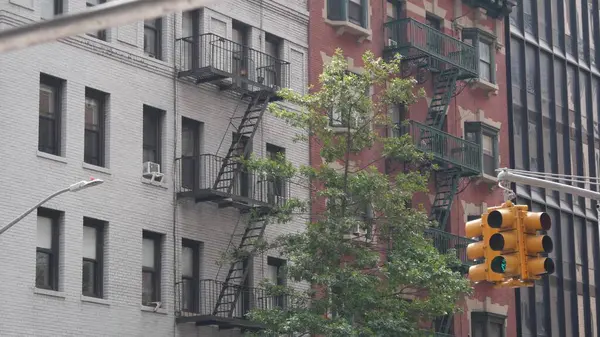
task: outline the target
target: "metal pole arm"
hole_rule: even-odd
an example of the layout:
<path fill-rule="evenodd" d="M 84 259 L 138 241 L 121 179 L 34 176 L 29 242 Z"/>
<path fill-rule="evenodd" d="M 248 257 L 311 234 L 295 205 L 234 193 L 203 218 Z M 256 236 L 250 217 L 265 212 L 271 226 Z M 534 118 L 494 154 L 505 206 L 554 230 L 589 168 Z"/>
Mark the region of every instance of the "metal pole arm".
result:
<path fill-rule="evenodd" d="M 87 9 L 79 12 L 63 14 L 49 20 L 40 21 L 0 32 L 0 53 L 17 50 L 71 36 L 105 29 L 132 23 L 147 19 L 151 19 L 167 15 L 174 12 L 191 10 L 217 2 L 217 0 L 114 0 Z"/>
<path fill-rule="evenodd" d="M 0 230 L 0 235 L 6 231 L 22 219 L 35 210 L 40 206 L 49 200 L 63 193 L 70 191 L 70 188 L 66 188 L 64 189 L 56 192 L 47 197 L 32 207 L 24 213 L 17 218 L 12 221 L 7 225 L 1 229 Z"/>
<path fill-rule="evenodd" d="M 512 173 L 505 169 L 502 169 L 497 176 L 499 181 L 504 181 L 533 186 L 551 190 L 557 191 L 591 199 L 596 200 L 600 200 L 600 193 L 598 192 L 588 190 L 574 186 L 564 184 L 523 175 Z"/>

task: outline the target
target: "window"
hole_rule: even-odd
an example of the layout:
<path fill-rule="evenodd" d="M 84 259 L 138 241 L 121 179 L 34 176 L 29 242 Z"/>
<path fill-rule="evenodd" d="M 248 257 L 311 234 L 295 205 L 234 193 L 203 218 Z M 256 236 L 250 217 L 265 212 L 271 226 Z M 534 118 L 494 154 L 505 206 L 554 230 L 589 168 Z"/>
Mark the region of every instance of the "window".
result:
<path fill-rule="evenodd" d="M 38 208 L 37 215 L 37 237 L 36 260 L 36 287 L 54 290 L 58 290 L 58 241 L 60 212 L 42 208 Z"/>
<path fill-rule="evenodd" d="M 498 167 L 498 134 L 499 130 L 491 126 L 478 122 L 465 122 L 465 138 L 467 140 L 481 145 L 482 149 L 482 165 L 483 173 L 492 176 L 497 176 L 495 171 Z"/>
<path fill-rule="evenodd" d="M 199 297 L 200 295 L 199 290 L 200 246 L 200 242 L 184 239 L 182 241 L 182 290 L 183 292 L 181 298 L 183 311 L 192 312 L 198 312 L 199 308 Z"/>
<path fill-rule="evenodd" d="M 284 178 L 280 177 L 272 177 L 269 182 L 268 187 L 267 196 L 268 194 L 268 202 L 272 204 L 283 205 L 283 198 L 285 198 L 285 187 Z M 268 158 L 272 160 L 278 160 L 281 155 L 285 159 L 285 149 L 271 144 L 267 143 L 266 148 Z"/>
<path fill-rule="evenodd" d="M 99 31 L 87 34 L 87 35 L 95 37 L 101 40 L 105 41 L 107 40 L 106 31 L 107 30 L 101 30 Z M 106 0 L 86 0 L 86 7 L 92 7 L 106 2 Z"/>
<path fill-rule="evenodd" d="M 347 21 L 353 24 L 366 28 L 368 25 L 367 21 L 368 15 L 368 0 L 327 0 L 327 19 L 334 21 Z"/>
<path fill-rule="evenodd" d="M 501 315 L 485 312 L 471 312 L 471 328 L 472 332 L 471 337 L 505 337 L 505 323 L 506 317 Z"/>
<path fill-rule="evenodd" d="M 264 84 L 270 87 L 273 86 L 281 86 L 281 80 L 282 70 L 279 51 L 281 43 L 281 39 L 271 34 L 267 33 L 265 37 L 265 53 L 268 55 L 265 66 L 265 75 Z"/>
<path fill-rule="evenodd" d="M 63 14 L 63 0 L 39 0 L 41 14 L 40 16 L 42 19 L 47 20 L 52 18 L 56 15 Z"/>
<path fill-rule="evenodd" d="M 335 98 L 332 104 L 329 115 L 330 121 L 330 126 L 335 127 L 347 127 L 354 128 L 361 125 L 362 122 L 364 122 L 360 116 L 359 112 L 361 104 L 359 102 L 365 97 L 370 97 L 370 88 L 366 88 L 362 93 L 358 85 L 362 85 L 362 81 L 358 80 L 351 80 L 356 84 L 352 85 L 352 84 L 342 89 L 344 92 Z M 345 104 L 346 107 L 351 109 L 339 109 L 340 102 L 349 101 L 355 102 L 355 104 Z M 349 76 L 361 76 L 347 71 L 344 77 Z"/>
<path fill-rule="evenodd" d="M 152 162 L 160 165 L 161 161 L 161 126 L 162 116 L 164 112 L 158 109 L 145 105 L 143 113 L 143 162 Z"/>
<path fill-rule="evenodd" d="M 267 270 L 269 281 L 273 284 L 277 286 L 286 286 L 286 278 L 284 274 L 286 262 L 285 260 L 272 257 L 268 257 L 267 260 L 268 269 Z M 283 295 L 277 295 L 272 298 L 271 303 L 271 307 L 275 307 L 284 308 L 285 304 L 285 299 Z"/>
<path fill-rule="evenodd" d="M 348 21 L 361 26 L 364 26 L 363 17 L 364 19 L 363 12 L 364 10 L 362 6 L 362 1 L 360 0 L 349 0 L 348 3 Z"/>
<path fill-rule="evenodd" d="M 106 104 L 108 95 L 102 92 L 86 87 L 85 96 L 85 120 L 84 143 L 84 162 L 94 165 L 105 167 L 105 126 Z"/>
<path fill-rule="evenodd" d="M 160 283 L 161 279 L 161 247 L 162 235 L 147 231 L 143 231 L 143 237 L 142 252 L 143 256 L 142 261 L 142 305 L 153 305 L 150 303 L 160 301 L 160 291 L 161 287 Z"/>
<path fill-rule="evenodd" d="M 162 24 L 162 19 L 158 18 L 153 20 L 144 20 L 144 49 L 145 53 L 149 56 L 154 58 L 161 59 L 161 46 Z"/>
<path fill-rule="evenodd" d="M 104 229 L 104 222 L 86 217 L 83 223 L 83 247 L 82 290 L 83 295 L 102 298 L 103 294 L 103 263 Z"/>
<path fill-rule="evenodd" d="M 490 83 L 496 83 L 495 66 L 495 43 L 496 37 L 488 33 L 476 28 L 468 28 L 463 30 L 463 41 L 468 44 L 475 46 L 477 54 L 479 58 L 479 77 L 480 79 Z"/>
<path fill-rule="evenodd" d="M 42 73 L 40 76 L 39 101 L 39 123 L 38 146 L 38 150 L 44 152 L 55 155 L 61 155 L 61 144 L 60 140 L 61 136 L 62 94 L 63 80 Z"/>

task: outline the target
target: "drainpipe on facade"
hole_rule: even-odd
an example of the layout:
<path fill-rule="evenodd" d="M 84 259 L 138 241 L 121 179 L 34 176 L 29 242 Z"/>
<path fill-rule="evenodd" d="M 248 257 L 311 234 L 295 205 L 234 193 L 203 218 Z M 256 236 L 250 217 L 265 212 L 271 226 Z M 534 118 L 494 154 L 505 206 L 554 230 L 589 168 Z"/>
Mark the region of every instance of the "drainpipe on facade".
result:
<path fill-rule="evenodd" d="M 177 21 L 178 13 L 172 13 L 173 17 L 174 35 L 172 40 L 173 42 L 173 93 L 174 96 L 173 101 L 173 129 L 174 133 L 172 177 L 173 195 L 173 227 L 172 231 L 173 237 L 173 313 L 175 313 L 176 309 L 178 293 L 177 284 L 177 241 L 177 205 L 177 183 L 176 179 L 177 173 L 176 171 L 177 167 L 177 147 L 178 141 L 177 131 L 178 111 L 177 106 L 178 102 L 177 57 L 180 56 L 177 52 L 177 42 L 175 36 L 177 35 L 178 19 Z M 173 336 L 177 337 L 177 324 L 175 318 L 173 321 Z"/>

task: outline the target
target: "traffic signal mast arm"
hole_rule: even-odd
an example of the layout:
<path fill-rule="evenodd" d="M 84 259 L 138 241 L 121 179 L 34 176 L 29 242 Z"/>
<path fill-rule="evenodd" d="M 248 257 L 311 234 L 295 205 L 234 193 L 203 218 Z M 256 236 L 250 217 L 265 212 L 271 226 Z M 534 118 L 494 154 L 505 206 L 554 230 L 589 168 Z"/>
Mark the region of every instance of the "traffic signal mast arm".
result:
<path fill-rule="evenodd" d="M 600 193 L 575 186 L 569 185 L 548 180 L 548 179 L 561 180 L 568 180 L 580 183 L 585 183 L 587 179 L 589 184 L 598 185 L 597 178 L 584 177 L 553 174 L 538 172 L 532 172 L 502 168 L 497 176 L 499 182 L 499 186 L 505 191 L 505 200 L 514 199 L 515 195 L 507 185 L 514 182 L 520 184 L 527 185 L 570 194 L 595 200 L 600 200 Z"/>
<path fill-rule="evenodd" d="M 504 190 L 505 202 L 500 206 L 490 207 L 482 214 L 481 218 L 467 222 L 465 226 L 465 233 L 467 237 L 480 238 L 477 242 L 469 244 L 467 248 L 467 259 L 478 261 L 469 268 L 468 278 L 475 282 L 488 282 L 494 284 L 498 287 L 514 287 L 533 286 L 535 281 L 540 279 L 542 275 L 553 274 L 555 267 L 553 260 L 545 255 L 553 251 L 553 242 L 549 235 L 538 233 L 538 231 L 548 231 L 551 227 L 552 220 L 546 212 L 530 212 L 528 205 L 515 205 L 510 201 L 516 198 L 516 194 L 510 189 L 510 184 L 514 183 L 532 186 L 600 201 L 600 193 L 575 186 L 582 183 L 598 186 L 599 178 L 563 175 L 502 168 L 498 174 L 498 186 Z M 572 183 L 571 186 L 555 180 Z"/>

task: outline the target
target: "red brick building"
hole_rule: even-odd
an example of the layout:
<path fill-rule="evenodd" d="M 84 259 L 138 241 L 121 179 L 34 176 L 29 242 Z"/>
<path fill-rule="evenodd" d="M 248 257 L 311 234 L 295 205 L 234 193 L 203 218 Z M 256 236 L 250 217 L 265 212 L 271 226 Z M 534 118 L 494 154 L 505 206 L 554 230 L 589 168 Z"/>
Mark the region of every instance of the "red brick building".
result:
<path fill-rule="evenodd" d="M 477 218 L 489 207 L 499 205 L 503 200 L 501 191 L 496 188 L 495 168 L 509 166 L 509 153 L 504 28 L 504 20 L 512 8 L 512 1 L 476 0 L 308 0 L 310 17 L 309 32 L 309 82 L 316 86 L 324 65 L 329 61 L 336 48 L 342 48 L 348 60 L 350 71 L 361 72 L 362 53 L 369 49 L 378 56 L 388 57 L 399 51 L 405 58 L 401 76 L 414 76 L 426 92 L 426 98 L 409 107 L 397 107 L 390 112 L 395 121 L 410 120 L 410 126 L 401 132 L 411 132 L 416 145 L 423 151 L 432 152 L 441 169 L 432 176 L 429 193 L 414 196 L 414 205 L 423 204 L 439 224 L 439 228 L 429 230 L 427 234 L 440 250 L 456 248 L 466 270 L 472 262 L 467 260 L 465 246 L 471 241 L 463 237 L 465 221 Z M 466 298 L 462 304 L 464 312 L 453 317 L 443 317 L 433 324 L 439 333 L 454 336 L 516 336 L 515 298 L 512 289 L 493 289 L 489 284 L 478 284 L 472 297 Z M 402 164 L 383 160 L 376 163 L 380 170 L 393 174 Z M 356 161 L 366 163 L 380 156 L 376 148 L 365 153 Z M 311 164 L 320 165 L 319 148 L 311 141 Z M 315 203 L 312 209 L 317 212 L 325 205 Z"/>

